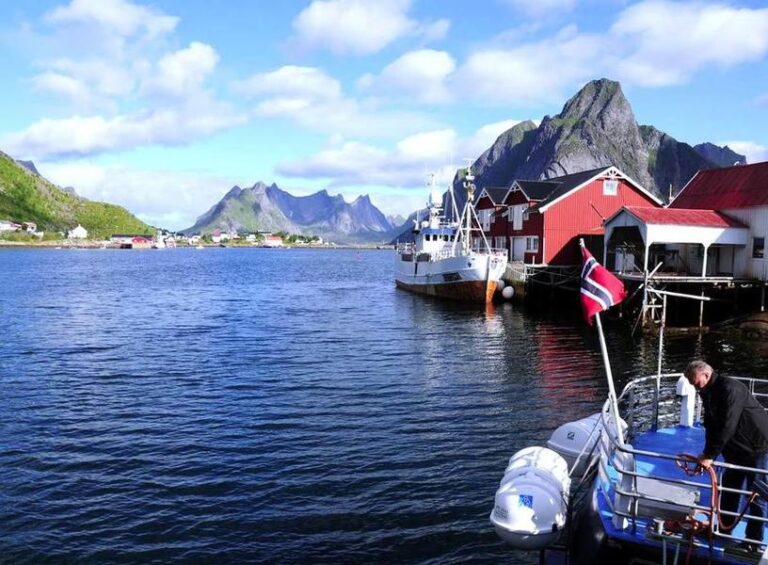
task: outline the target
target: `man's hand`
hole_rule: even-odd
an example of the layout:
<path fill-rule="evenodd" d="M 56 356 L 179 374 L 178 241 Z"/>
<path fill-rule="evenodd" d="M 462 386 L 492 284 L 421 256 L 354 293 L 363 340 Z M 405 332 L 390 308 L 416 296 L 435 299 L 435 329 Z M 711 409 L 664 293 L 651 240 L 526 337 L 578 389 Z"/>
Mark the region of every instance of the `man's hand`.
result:
<path fill-rule="evenodd" d="M 708 469 L 712 466 L 713 460 L 704 456 L 703 454 L 700 454 L 697 458 L 698 465 L 702 468 L 704 469 Z"/>

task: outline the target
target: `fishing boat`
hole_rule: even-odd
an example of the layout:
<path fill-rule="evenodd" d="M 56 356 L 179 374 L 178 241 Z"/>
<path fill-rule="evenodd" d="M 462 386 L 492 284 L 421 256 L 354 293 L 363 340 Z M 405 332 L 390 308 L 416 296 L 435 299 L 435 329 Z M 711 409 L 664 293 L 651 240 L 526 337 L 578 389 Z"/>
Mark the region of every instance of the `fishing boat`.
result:
<path fill-rule="evenodd" d="M 442 195 L 437 188 L 434 175 L 430 175 L 430 194 L 427 206 L 427 217 L 423 220 L 417 217 L 414 227 L 414 242 L 400 243 L 396 246 L 395 267 L 395 278 L 397 287 L 420 294 L 449 299 L 481 303 L 490 303 L 507 266 L 507 251 L 503 249 L 492 249 L 481 228 L 473 205 L 475 190 L 474 177 L 468 168 L 463 183 L 466 193 L 466 202 L 460 216 L 457 211 L 451 187 L 449 199 L 453 207 L 452 217 L 459 221 L 451 221 L 442 214 Z"/>
<path fill-rule="evenodd" d="M 517 548 L 540 551 L 541 563 L 641 563 L 768 563 L 767 539 L 748 539 L 745 524 L 751 517 L 747 498 L 755 496 L 768 497 L 764 484 L 756 480 L 756 493 L 726 488 L 722 483 L 722 472 L 727 468 L 760 473 L 764 472 L 716 461 L 709 472 L 698 467 L 695 456 L 705 445 L 705 432 L 701 418 L 701 403 L 694 387 L 679 373 L 662 373 L 663 333 L 667 292 L 652 290 L 663 298 L 662 326 L 659 335 L 659 360 L 657 374 L 634 379 L 616 396 L 601 330 L 600 334 L 609 381 L 609 395 L 600 412 L 582 420 L 566 423 L 556 429 L 545 447 L 532 447 L 513 455 L 499 487 L 490 519 L 500 537 Z M 764 406 L 768 403 L 768 382 L 746 378 L 740 379 Z M 720 509 L 721 494 L 728 491 L 743 495 L 737 513 Z"/>

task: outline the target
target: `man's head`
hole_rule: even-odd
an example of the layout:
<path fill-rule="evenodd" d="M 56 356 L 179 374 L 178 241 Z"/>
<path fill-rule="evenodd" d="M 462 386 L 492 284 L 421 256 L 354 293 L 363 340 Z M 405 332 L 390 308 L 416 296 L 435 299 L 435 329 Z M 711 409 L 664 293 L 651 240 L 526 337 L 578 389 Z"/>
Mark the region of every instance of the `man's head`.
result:
<path fill-rule="evenodd" d="M 684 371 L 684 375 L 690 384 L 694 386 L 698 390 L 703 389 L 709 382 L 713 373 L 713 370 L 711 366 L 702 360 L 695 360 L 690 363 Z"/>

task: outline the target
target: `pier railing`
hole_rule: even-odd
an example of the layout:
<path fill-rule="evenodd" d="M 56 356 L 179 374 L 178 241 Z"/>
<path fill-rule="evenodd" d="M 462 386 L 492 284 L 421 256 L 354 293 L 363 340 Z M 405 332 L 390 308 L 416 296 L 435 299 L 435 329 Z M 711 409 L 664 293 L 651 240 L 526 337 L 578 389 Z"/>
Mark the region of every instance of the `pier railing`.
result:
<path fill-rule="evenodd" d="M 598 474 L 605 500 L 612 513 L 613 526 L 620 530 L 645 531 L 646 537 L 664 543 L 684 543 L 686 548 L 697 546 L 709 548 L 708 535 L 712 536 L 713 543 L 719 542 L 720 551 L 736 542 L 762 544 L 762 540 L 748 538 L 738 530 L 726 529 L 712 513 L 711 505 L 713 486 L 709 480 L 690 476 L 681 469 L 675 469 L 681 454 L 633 448 L 632 441 L 647 433 L 682 433 L 683 428 L 676 427 L 682 400 L 675 394 L 681 373 L 635 379 L 626 386 L 619 397 L 620 416 L 626 424 L 624 446 L 619 443 L 609 400 L 603 405 Z M 723 471 L 729 468 L 761 474 L 762 470 L 715 462 L 716 480 L 714 487 L 720 493 L 737 493 L 745 500 L 752 492 L 725 487 L 722 483 Z M 768 402 L 768 381 L 739 378 L 765 407 Z M 716 512 L 730 524 L 746 506 L 746 501 L 741 499 L 736 513 L 716 507 Z M 747 507 L 741 520 L 757 520 L 767 523 L 766 519 L 749 513 L 751 508 Z M 693 539 L 692 532 L 698 527 L 708 530 L 702 537 Z M 701 405 L 697 397 L 696 426 L 701 426 Z M 703 449 L 704 433 L 699 433 L 701 445 L 696 445 L 696 455 Z M 691 471 L 695 464 L 688 461 Z"/>

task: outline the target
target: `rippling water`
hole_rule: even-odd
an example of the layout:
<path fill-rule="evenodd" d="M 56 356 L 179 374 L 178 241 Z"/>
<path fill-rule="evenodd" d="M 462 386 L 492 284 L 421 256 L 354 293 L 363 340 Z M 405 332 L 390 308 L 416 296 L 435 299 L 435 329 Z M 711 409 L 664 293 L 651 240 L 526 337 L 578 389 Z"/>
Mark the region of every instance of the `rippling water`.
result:
<path fill-rule="evenodd" d="M 487 520 L 507 457 L 522 447 L 544 443 L 555 426 L 595 412 L 607 393 L 596 336 L 575 315 L 529 314 L 509 304 L 486 310 L 416 297 L 393 288 L 391 251 L 217 249 L 152 251 L 0 250 L 0 385 L 0 562 L 315 562 L 536 563 L 537 556 L 511 550 L 498 541 Z M 763 353 L 717 336 L 669 338 L 665 369 L 680 370 L 692 355 L 705 355 L 725 371 L 761 376 L 767 367 Z M 617 381 L 656 371 L 656 344 L 611 327 L 608 337 Z"/>

